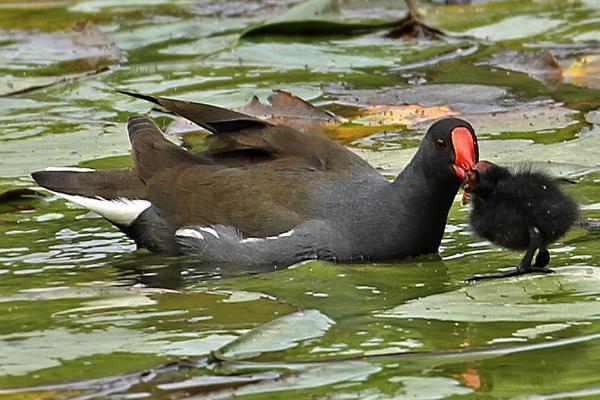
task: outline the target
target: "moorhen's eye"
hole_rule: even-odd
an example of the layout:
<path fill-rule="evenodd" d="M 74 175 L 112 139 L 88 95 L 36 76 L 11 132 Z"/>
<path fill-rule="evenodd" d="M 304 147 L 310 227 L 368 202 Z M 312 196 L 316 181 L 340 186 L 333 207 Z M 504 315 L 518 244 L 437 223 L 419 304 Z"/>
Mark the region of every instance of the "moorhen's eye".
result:
<path fill-rule="evenodd" d="M 435 140 L 435 146 L 438 150 L 442 150 L 446 148 L 446 143 L 443 139 L 439 138 Z"/>

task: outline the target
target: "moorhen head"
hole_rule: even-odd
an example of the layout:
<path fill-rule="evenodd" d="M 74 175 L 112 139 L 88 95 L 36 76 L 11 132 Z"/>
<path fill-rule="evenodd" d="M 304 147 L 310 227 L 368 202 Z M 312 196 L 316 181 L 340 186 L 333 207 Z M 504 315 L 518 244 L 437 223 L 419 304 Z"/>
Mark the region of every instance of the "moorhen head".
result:
<path fill-rule="evenodd" d="M 374 168 L 353 152 L 318 133 L 305 133 L 237 112 L 209 105 L 131 93 L 125 93 L 155 103 L 211 131 L 205 152 L 192 153 L 170 142 L 149 118 L 141 116 L 131 118 L 128 127 L 135 167 L 130 169 L 77 171 L 73 169 L 40 171 L 31 174 L 38 184 L 69 200 L 99 213 L 136 241 L 138 247 L 178 254 L 190 254 L 204 261 L 286 265 L 313 258 L 341 261 L 386 260 L 436 252 L 442 237 L 449 209 L 462 181 L 478 159 L 477 137 L 468 122 L 455 118 L 442 119 L 431 125 L 413 159 L 393 182 L 388 181 Z"/>
<path fill-rule="evenodd" d="M 516 270 L 498 273 L 474 275 L 469 281 L 521 275 L 535 272 L 546 273 L 554 271 L 545 268 L 550 259 L 547 246 L 562 237 L 576 221 L 578 214 L 578 207 L 575 201 L 560 189 L 558 181 L 542 173 L 529 170 L 521 170 L 513 173 L 506 168 L 494 164 L 488 161 L 479 161 L 466 175 L 463 187 L 471 203 L 470 224 L 477 235 L 510 250 L 527 250 Z M 532 264 L 533 257 L 537 251 L 536 261 Z"/>

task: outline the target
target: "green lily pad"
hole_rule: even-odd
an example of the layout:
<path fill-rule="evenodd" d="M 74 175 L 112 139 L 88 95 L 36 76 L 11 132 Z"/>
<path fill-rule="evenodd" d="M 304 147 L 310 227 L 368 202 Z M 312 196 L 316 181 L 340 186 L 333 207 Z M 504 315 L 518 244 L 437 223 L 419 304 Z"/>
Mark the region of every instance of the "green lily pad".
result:
<path fill-rule="evenodd" d="M 538 15 L 520 15 L 507 18 L 495 23 L 486 25 L 468 30 L 464 33 L 471 36 L 487 40 L 500 41 L 519 39 L 541 34 L 550 30 L 555 27 L 559 26 L 563 21 L 549 18 L 545 18 Z"/>
<path fill-rule="evenodd" d="M 254 357 L 264 352 L 279 351 L 294 347 L 301 341 L 322 336 L 335 322 L 328 317 L 317 310 L 306 310 L 287 315 L 262 325 L 256 328 L 221 348 L 213 353 L 214 357 L 219 360 L 236 360 Z"/>
<path fill-rule="evenodd" d="M 451 292 L 436 294 L 413 300 L 377 315 L 383 318 L 421 318 L 448 321 L 482 322 L 495 321 L 575 321 L 600 319 L 600 303 L 595 299 L 582 300 L 566 299 L 563 303 L 551 297 L 560 291 L 593 294 L 599 294 L 600 269 L 596 267 L 583 267 L 556 268 L 557 274 L 542 276 L 533 276 L 483 283 L 461 288 Z"/>

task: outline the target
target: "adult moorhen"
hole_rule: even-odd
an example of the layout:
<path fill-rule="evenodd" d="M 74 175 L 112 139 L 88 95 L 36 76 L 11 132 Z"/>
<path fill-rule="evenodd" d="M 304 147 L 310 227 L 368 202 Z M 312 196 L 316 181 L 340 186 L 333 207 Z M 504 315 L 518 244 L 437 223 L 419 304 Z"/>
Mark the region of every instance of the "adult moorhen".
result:
<path fill-rule="evenodd" d="M 237 112 L 205 104 L 127 93 L 153 102 L 210 130 L 206 151 L 194 154 L 168 141 L 158 127 L 147 117 L 137 116 L 130 119 L 128 128 L 135 168 L 104 170 L 50 170 L 35 172 L 31 175 L 37 183 L 64 198 L 98 213 L 118 227 L 141 247 L 177 254 L 191 254 L 202 260 L 259 264 L 289 265 L 302 260 L 316 258 L 341 261 L 386 260 L 437 252 L 445 227 L 448 211 L 466 173 L 478 160 L 477 136 L 468 122 L 454 118 L 442 119 L 431 125 L 412 161 L 393 182 L 386 180 L 377 170 L 351 151 L 320 134 L 305 133 Z"/>
<path fill-rule="evenodd" d="M 578 214 L 578 207 L 575 201 L 560 190 L 558 182 L 542 173 L 525 170 L 512 173 L 507 169 L 486 161 L 479 161 L 467 174 L 463 188 L 471 203 L 470 224 L 476 234 L 498 245 L 511 250 L 527 250 L 516 269 L 504 272 L 474 275 L 469 281 L 515 276 L 536 272 L 543 273 L 554 272 L 546 267 L 550 259 L 547 245 L 562 237 L 576 221 Z M 536 251 L 538 252 L 534 264 L 532 261 Z"/>

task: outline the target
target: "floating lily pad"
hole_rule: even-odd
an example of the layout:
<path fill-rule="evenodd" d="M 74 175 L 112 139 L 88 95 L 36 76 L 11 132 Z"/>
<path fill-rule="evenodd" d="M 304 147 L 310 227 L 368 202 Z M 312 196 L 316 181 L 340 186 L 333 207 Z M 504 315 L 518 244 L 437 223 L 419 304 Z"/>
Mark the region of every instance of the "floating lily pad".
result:
<path fill-rule="evenodd" d="M 263 352 L 278 351 L 287 349 L 296 346 L 300 341 L 322 336 L 334 323 L 330 318 L 316 310 L 308 310 L 287 315 L 262 325 L 256 328 L 221 348 L 213 353 L 214 357 L 219 360 L 236 360 L 254 357 Z"/>
<path fill-rule="evenodd" d="M 600 304 L 596 299 L 580 300 L 565 298 L 563 303 L 551 298 L 557 293 L 564 292 L 599 294 L 600 269 L 595 267 L 587 267 L 557 268 L 557 275 L 537 276 L 482 283 L 462 288 L 451 292 L 436 294 L 413 300 L 377 315 L 383 318 L 420 318 L 450 321 L 478 322 L 495 321 L 575 321 L 600 319 Z"/>
<path fill-rule="evenodd" d="M 525 38 L 541 34 L 550 30 L 555 27 L 559 26 L 564 21 L 536 15 L 519 15 L 506 18 L 495 23 L 489 24 L 468 30 L 462 33 L 475 37 L 487 40 L 500 41 L 512 40 Z"/>
<path fill-rule="evenodd" d="M 181 382 L 168 383 L 164 384 L 159 384 L 158 388 L 162 390 L 169 391 L 203 387 L 217 387 L 238 386 L 243 384 L 254 383 L 266 380 L 271 380 L 279 378 L 282 374 L 272 371 L 269 371 L 260 373 L 230 376 L 223 376 L 207 375 L 195 377 Z"/>

